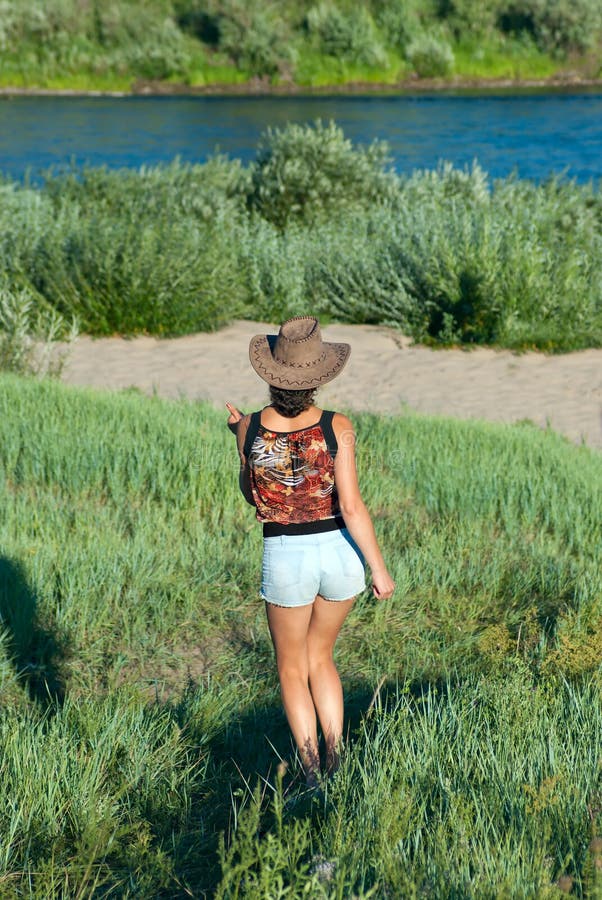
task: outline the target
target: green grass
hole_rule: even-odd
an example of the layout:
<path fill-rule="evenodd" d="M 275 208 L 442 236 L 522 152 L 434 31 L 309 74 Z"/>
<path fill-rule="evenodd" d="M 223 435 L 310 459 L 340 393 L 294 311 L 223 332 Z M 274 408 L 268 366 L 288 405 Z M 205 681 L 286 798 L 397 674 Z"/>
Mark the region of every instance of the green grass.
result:
<path fill-rule="evenodd" d="M 602 456 L 591 448 L 574 446 L 551 430 L 422 416 L 355 416 L 361 486 L 398 588 L 392 601 L 378 605 L 367 592 L 358 599 L 337 645 L 337 659 L 346 691 L 349 751 L 325 804 L 282 808 L 282 802 L 298 792 L 298 772 L 280 702 L 274 660 L 258 590 L 261 532 L 236 487 L 235 447 L 221 413 L 203 404 L 142 397 L 136 390 L 106 394 L 13 375 L 0 376 L 0 628 L 0 823 L 0 897 L 84 897 L 287 896 L 557 897 L 557 878 L 570 875 L 577 895 L 595 897 L 600 889 L 591 839 L 602 832 L 602 755 Z M 291 762 L 283 783 L 275 772 L 281 756 Z M 371 713 L 369 700 L 384 678 Z"/>
<path fill-rule="evenodd" d="M 347 61 L 330 56 L 326 56 L 310 48 L 302 48 L 295 67 L 295 82 L 301 86 L 315 87 L 334 86 L 340 86 L 350 83 L 371 83 L 387 85 L 394 85 L 411 71 L 409 64 L 392 51 L 388 55 L 388 65 L 384 67 L 377 67 Z"/>
<path fill-rule="evenodd" d="M 507 78 L 527 80 L 546 79 L 566 69 L 566 64 L 560 64 L 549 55 L 540 51 L 532 45 L 519 42 L 481 41 L 465 41 L 454 45 L 455 67 L 455 75 L 466 78 L 477 78 L 488 79 Z"/>
<path fill-rule="evenodd" d="M 20 71 L 6 67 L 0 74 L 0 87 L 24 89 L 39 88 L 53 91 L 100 92 L 119 92 L 128 93 L 132 90 L 133 78 L 129 75 L 121 75 L 117 73 L 108 73 L 101 75 L 96 72 L 87 72 L 83 71 L 59 74 L 43 74 L 30 71 Z"/>
<path fill-rule="evenodd" d="M 377 67 L 329 57 L 308 49 L 299 56 L 293 80 L 275 75 L 269 82 L 275 86 L 324 87 L 340 88 L 353 83 L 393 86 L 413 76 L 409 63 L 391 51 L 389 66 Z M 453 72 L 441 80 L 454 83 L 463 78 L 490 80 L 505 78 L 520 80 L 546 79 L 566 70 L 566 64 L 561 64 L 548 55 L 535 51 L 523 54 L 507 53 L 500 50 L 459 44 L 454 46 L 455 63 Z M 5 61 L 0 71 L 0 87 L 93 92 L 130 92 L 140 77 L 135 71 L 108 71 L 103 73 L 93 70 L 61 71 L 31 63 L 24 67 Z M 222 62 L 210 60 L 201 63 L 195 62 L 188 68 L 166 78 L 157 77 L 152 80 L 169 85 L 187 85 L 191 87 L 216 86 L 237 86 L 249 83 L 256 76 L 226 60 Z"/>

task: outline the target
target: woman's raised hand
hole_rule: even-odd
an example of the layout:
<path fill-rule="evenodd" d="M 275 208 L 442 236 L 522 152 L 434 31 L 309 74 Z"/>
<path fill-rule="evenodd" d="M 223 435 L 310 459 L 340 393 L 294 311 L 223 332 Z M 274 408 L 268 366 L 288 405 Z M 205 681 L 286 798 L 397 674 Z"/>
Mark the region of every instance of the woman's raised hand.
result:
<path fill-rule="evenodd" d="M 235 434 L 236 434 L 238 424 L 242 418 L 243 418 L 244 414 L 231 404 L 226 401 L 226 407 L 230 413 L 229 417 L 227 421 L 228 428 Z"/>

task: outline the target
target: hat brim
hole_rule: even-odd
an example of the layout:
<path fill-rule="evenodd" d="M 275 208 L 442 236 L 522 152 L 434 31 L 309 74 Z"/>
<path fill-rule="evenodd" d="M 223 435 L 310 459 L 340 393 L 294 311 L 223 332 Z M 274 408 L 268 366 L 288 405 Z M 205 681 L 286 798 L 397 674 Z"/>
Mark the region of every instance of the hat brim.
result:
<path fill-rule="evenodd" d="M 283 364 L 274 358 L 272 348 L 276 341 L 276 335 L 256 335 L 251 340 L 249 346 L 249 356 L 252 367 L 263 380 L 275 387 L 288 390 L 305 390 L 319 387 L 334 379 L 341 371 L 349 358 L 351 347 L 348 343 L 330 342 L 322 341 L 323 354 L 319 360 L 298 366 Z"/>

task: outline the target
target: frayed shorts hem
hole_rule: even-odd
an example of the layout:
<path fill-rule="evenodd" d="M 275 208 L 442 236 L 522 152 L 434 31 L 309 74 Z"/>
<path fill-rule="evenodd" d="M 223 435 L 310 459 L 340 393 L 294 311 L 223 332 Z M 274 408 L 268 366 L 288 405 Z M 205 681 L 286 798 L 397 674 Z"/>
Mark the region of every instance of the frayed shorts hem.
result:
<path fill-rule="evenodd" d="M 292 604 L 270 599 L 262 594 L 260 594 L 261 599 L 270 604 L 276 606 L 283 608 L 299 608 L 310 605 L 314 605 L 315 597 L 308 601 L 304 601 Z"/>
<path fill-rule="evenodd" d="M 315 602 L 316 597 L 322 595 L 317 595 L 313 599 L 293 604 L 280 602 L 267 597 L 262 593 L 259 594 L 260 598 L 269 604 L 283 608 L 298 608 L 311 605 Z M 365 583 L 363 586 L 358 588 L 355 592 L 347 596 L 341 598 L 337 597 L 324 597 L 322 598 L 328 602 L 344 602 L 353 599 L 366 588 Z"/>

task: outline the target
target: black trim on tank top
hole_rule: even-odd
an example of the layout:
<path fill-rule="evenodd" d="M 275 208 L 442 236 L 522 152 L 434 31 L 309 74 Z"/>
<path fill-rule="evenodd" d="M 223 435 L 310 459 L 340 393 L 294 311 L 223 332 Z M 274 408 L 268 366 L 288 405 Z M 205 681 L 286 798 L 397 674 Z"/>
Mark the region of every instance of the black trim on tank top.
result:
<path fill-rule="evenodd" d="M 296 523 L 282 524 L 275 522 L 263 522 L 263 537 L 267 537 L 285 535 L 302 535 L 326 532 L 342 529 L 346 527 L 342 516 L 338 515 L 331 518 L 301 523 Z"/>
<path fill-rule="evenodd" d="M 336 456 L 338 448 L 338 444 L 332 423 L 335 412 L 331 410 L 324 410 L 322 416 L 320 423 L 329 453 L 334 460 Z"/>

